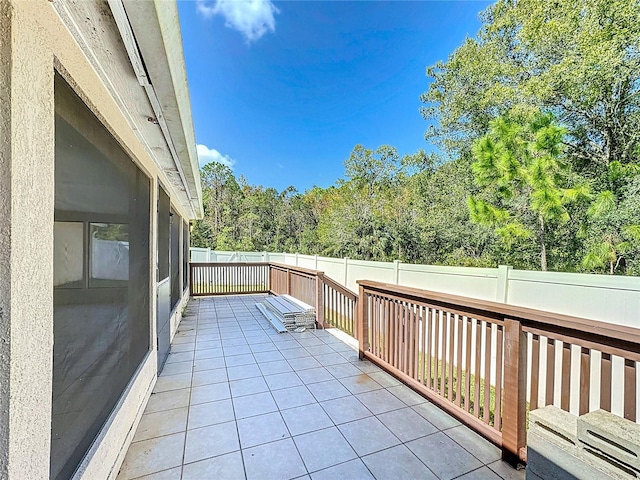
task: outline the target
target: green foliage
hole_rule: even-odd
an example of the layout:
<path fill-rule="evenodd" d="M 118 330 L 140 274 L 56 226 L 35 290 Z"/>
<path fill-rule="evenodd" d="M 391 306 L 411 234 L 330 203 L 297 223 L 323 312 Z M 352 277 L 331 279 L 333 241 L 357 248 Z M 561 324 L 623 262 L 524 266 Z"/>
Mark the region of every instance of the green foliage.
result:
<path fill-rule="evenodd" d="M 638 113 L 640 102 L 638 75 L 640 70 L 640 3 L 626 0 L 592 0 L 588 1 L 561 0 L 550 2 L 543 0 L 499 0 L 482 13 L 483 26 L 475 38 L 468 38 L 454 51 L 446 62 L 440 62 L 426 70 L 432 82 L 421 98 L 423 102 L 422 114 L 432 125 L 426 134 L 427 141 L 432 141 L 453 158 L 468 153 L 474 140 L 487 133 L 490 120 L 510 112 L 525 115 L 538 110 L 553 111 L 560 123 L 567 127 L 567 150 L 587 170 L 599 170 L 599 166 L 615 160 L 625 163 L 637 158 L 640 142 L 640 117 Z"/>
<path fill-rule="evenodd" d="M 489 133 L 474 142 L 472 152 L 476 160 L 472 165 L 476 181 L 482 187 L 494 190 L 494 205 L 469 196 L 468 205 L 472 221 L 493 227 L 508 250 L 516 243 L 535 240 L 538 244 L 541 270 L 547 270 L 547 232 L 550 227 L 566 223 L 571 219 L 566 204 L 588 197 L 588 189 L 583 185 L 567 188 L 568 170 L 562 160 L 564 129 L 557 125 L 550 114 L 536 114 L 525 123 L 503 116 L 491 121 Z"/>

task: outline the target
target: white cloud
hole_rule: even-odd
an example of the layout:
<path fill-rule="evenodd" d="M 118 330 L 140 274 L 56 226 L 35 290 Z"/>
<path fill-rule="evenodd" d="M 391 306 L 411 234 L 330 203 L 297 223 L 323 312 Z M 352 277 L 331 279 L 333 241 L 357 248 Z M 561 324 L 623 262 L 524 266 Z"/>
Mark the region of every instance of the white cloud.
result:
<path fill-rule="evenodd" d="M 223 155 L 215 149 L 207 147 L 206 145 L 201 144 L 197 144 L 197 152 L 200 168 L 210 162 L 217 162 L 232 168 L 235 163 L 235 160 L 227 155 Z"/>
<path fill-rule="evenodd" d="M 222 15 L 225 19 L 225 25 L 242 33 L 249 42 L 257 40 L 266 33 L 275 31 L 275 21 L 274 14 L 280 12 L 270 0 L 196 0 L 196 9 L 204 18 L 209 18 L 215 15 Z"/>

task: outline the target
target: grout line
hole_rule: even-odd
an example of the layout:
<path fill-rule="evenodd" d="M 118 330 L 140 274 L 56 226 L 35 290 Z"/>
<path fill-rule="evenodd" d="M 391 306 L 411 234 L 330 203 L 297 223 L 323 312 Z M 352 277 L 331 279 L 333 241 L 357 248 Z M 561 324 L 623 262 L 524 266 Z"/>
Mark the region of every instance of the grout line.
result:
<path fill-rule="evenodd" d="M 267 412 L 258 415 L 265 415 L 277 412 L 289 436 L 288 438 L 292 440 L 299 456 L 302 460 L 304 467 L 308 474 L 310 473 L 307 467 L 295 441 L 296 437 L 335 427 L 340 433 L 342 437 L 353 450 L 357 459 L 363 463 L 369 472 L 373 475 L 371 471 L 363 461 L 361 456 L 357 454 L 336 423 L 327 412 L 322 404 L 330 400 L 323 402 L 318 401 L 308 387 L 309 385 L 302 380 L 298 374 L 298 370 L 294 366 L 296 359 L 290 359 L 284 358 L 285 362 L 291 367 L 292 371 L 288 372 L 283 372 L 266 375 L 260 370 L 259 365 L 261 363 L 270 363 L 268 362 L 258 362 L 255 356 L 256 353 L 263 353 L 261 352 L 253 352 L 251 349 L 252 342 L 250 338 L 254 339 L 254 343 L 260 337 L 255 334 L 261 331 L 257 329 L 243 330 L 243 326 L 257 322 L 261 327 L 262 333 L 268 337 L 264 343 L 271 343 L 275 346 L 276 350 L 267 350 L 266 352 L 276 351 L 282 355 L 282 351 L 294 348 L 303 348 L 307 356 L 299 358 L 312 358 L 317 360 L 316 355 L 309 352 L 304 344 L 299 343 L 297 339 L 292 337 L 290 342 L 298 345 L 296 346 L 290 346 L 286 345 L 286 348 L 281 348 L 282 346 L 277 343 L 278 336 L 269 335 L 269 329 L 262 327 L 257 316 L 245 314 L 244 310 L 241 317 L 237 317 L 238 309 L 234 307 L 241 306 L 241 310 L 248 309 L 247 305 L 264 296 L 257 296 L 255 297 L 248 297 L 244 298 L 239 302 L 233 302 L 229 301 L 229 297 L 221 298 L 215 298 L 211 301 L 213 308 L 209 308 L 207 313 L 211 312 L 216 320 L 215 324 L 217 328 L 207 328 L 206 333 L 203 332 L 203 335 L 217 330 L 222 350 L 222 356 L 224 360 L 224 367 L 217 367 L 220 368 L 224 368 L 227 372 L 227 378 L 226 383 L 228 384 L 230 393 L 230 399 L 233 411 L 234 419 L 239 445 L 241 457 L 243 462 L 243 466 L 245 477 L 247 476 L 246 467 L 244 459 L 244 450 L 240 441 L 240 436 L 238 424 L 239 420 L 236 415 L 235 406 L 233 402 L 233 398 L 241 398 L 231 395 L 231 381 L 228 376 L 228 368 L 234 368 L 227 365 L 226 358 L 231 353 L 234 346 L 230 345 L 227 349 L 229 350 L 228 355 L 223 344 L 221 324 L 217 319 L 218 315 L 225 315 L 225 320 L 233 317 L 233 321 L 227 323 L 235 325 L 226 333 L 237 333 L 242 335 L 227 338 L 227 340 L 235 338 L 243 338 L 245 342 L 249 347 L 250 352 L 242 355 L 251 355 L 256 364 L 242 365 L 247 367 L 254 366 L 259 374 L 258 376 L 249 378 L 261 378 L 267 387 L 267 391 L 257 393 L 268 393 L 274 402 L 276 409 L 274 412 Z M 301 407 L 282 408 L 278 405 L 273 396 L 273 392 L 286 389 L 300 387 L 300 386 L 304 387 L 311 395 L 315 402 L 307 405 L 302 405 L 302 407 L 307 407 L 310 405 L 319 405 L 324 413 L 329 418 L 332 425 L 319 429 L 293 436 L 286 422 L 284 421 L 283 412 L 291 409 Z M 282 373 L 293 373 L 302 384 L 281 388 L 272 389 L 268 382 L 266 381 L 266 377 L 274 375 L 284 374 Z M 376 389 L 366 392 L 355 394 L 349 391 L 349 395 L 344 397 L 337 397 L 340 398 L 347 398 L 350 396 L 356 399 L 371 415 L 363 418 L 374 418 L 378 420 L 378 415 L 374 414 L 357 396 L 357 395 L 370 393 L 376 391 L 384 390 L 395 395 L 388 389 L 397 385 L 387 387 L 382 385 L 380 389 Z M 343 363 L 335 364 L 336 368 L 340 365 L 350 365 L 357 367 L 352 360 L 347 359 L 348 354 L 354 355 L 350 350 L 335 351 L 333 352 L 344 358 L 345 362 Z M 184 430 L 188 431 L 188 422 L 191 406 L 191 396 L 193 385 L 193 376 L 195 373 L 195 352 L 192 364 L 192 380 L 189 389 L 189 398 L 187 424 Z M 196 316 L 196 341 L 194 344 L 194 350 L 196 347 L 201 317 L 205 312 L 201 310 L 202 304 L 199 300 L 198 303 L 198 312 Z M 315 367 L 305 368 L 301 370 L 308 370 L 314 368 L 325 368 L 330 374 L 333 380 L 337 381 L 344 386 L 341 379 L 349 378 L 349 376 L 338 378 L 327 369 L 320 361 L 320 367 Z M 415 405 L 406 405 L 402 399 L 396 397 L 404 406 L 396 408 L 378 414 L 381 415 L 406 408 L 410 408 L 415 411 Z M 315 334 L 315 332 L 310 332 L 316 338 L 322 342 L 321 344 L 308 346 L 313 347 L 326 345 L 333 349 L 333 345 L 341 345 L 334 342 L 332 344 L 324 343 L 323 339 Z M 329 466 L 317 471 L 322 471 L 349 462 L 355 459 L 352 459 Z M 396 447 L 401 445 L 406 447 L 406 444 L 418 439 L 425 437 L 429 435 L 424 435 L 405 443 L 398 438 L 397 439 L 400 443 Z M 251 446 L 246 448 L 253 448 L 285 439 L 279 439 Z M 475 458 L 478 458 L 452 438 L 447 435 L 451 440 L 470 454 Z M 482 464 L 482 466 L 468 472 L 466 472 L 462 475 L 478 470 L 483 467 L 491 468 L 478 459 Z M 364 456 L 375 454 L 393 447 L 388 447 L 366 455 Z M 348 422 L 339 423 L 342 425 L 355 422 L 363 419 L 356 419 Z M 429 467 L 412 452 L 411 452 L 417 459 L 431 471 Z M 186 436 L 185 438 L 185 445 L 183 451 L 183 467 L 184 465 L 184 456 L 186 452 Z M 442 430 L 436 427 L 437 431 L 433 434 L 440 432 L 445 433 L 446 429 Z M 257 394 L 249 394 L 247 395 L 243 395 L 240 397 L 255 395 Z M 278 360 L 271 360 L 274 361 L 284 361 L 280 359 Z M 208 327 L 213 324 L 207 323 Z M 228 322 L 223 322 L 223 330 L 224 328 L 224 324 Z M 365 371 L 361 373 L 368 375 Z M 218 456 L 217 454 L 216 456 L 207 458 L 214 458 Z M 429 421 L 426 417 L 424 421 Z M 250 334 L 249 338 L 245 335 Z M 325 354 L 317 354 L 321 356 Z M 206 361 L 210 359 L 202 359 Z M 337 399 L 329 399 L 333 401 Z M 215 382 L 218 383 L 225 383 L 223 382 Z M 258 416 L 257 414 L 252 417 Z"/>

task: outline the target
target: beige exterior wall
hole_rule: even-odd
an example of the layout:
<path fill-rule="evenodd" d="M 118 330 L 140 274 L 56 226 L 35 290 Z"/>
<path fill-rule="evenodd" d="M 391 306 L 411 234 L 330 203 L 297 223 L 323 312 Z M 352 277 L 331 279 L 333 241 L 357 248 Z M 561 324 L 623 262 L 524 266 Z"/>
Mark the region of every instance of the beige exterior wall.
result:
<path fill-rule="evenodd" d="M 11 210 L 11 172 L 10 153 L 11 121 L 9 115 L 0 113 L 0 478 L 6 478 L 8 474 L 9 428 L 10 368 L 10 337 L 11 333 L 10 322 L 11 280 L 10 260 L 11 242 L 11 224 L 10 220 Z M 7 4 L 0 2 L 0 112 L 8 112 L 10 108 L 9 98 L 11 87 L 10 77 L 11 65 L 10 59 L 11 45 L 11 30 L 10 11 Z"/>
<path fill-rule="evenodd" d="M 151 217 L 150 326 L 151 346 L 156 342 L 155 322 L 156 206 L 158 178 L 170 188 L 172 184 L 160 170 L 127 121 L 128 115 L 121 111 L 56 10 L 57 0 L 7 0 L 0 2 L 0 435 L 0 478 L 19 479 L 45 479 L 49 477 L 53 342 L 54 111 L 54 71 L 60 73 L 152 181 Z M 153 349 L 142 364 L 99 438 L 78 472 L 78 478 L 114 478 L 155 382 L 157 357 Z M 190 216 L 177 201 L 173 206 L 184 219 Z M 178 322 L 177 317 L 171 320 L 174 332 Z M 182 312 L 182 303 L 175 314 Z"/>

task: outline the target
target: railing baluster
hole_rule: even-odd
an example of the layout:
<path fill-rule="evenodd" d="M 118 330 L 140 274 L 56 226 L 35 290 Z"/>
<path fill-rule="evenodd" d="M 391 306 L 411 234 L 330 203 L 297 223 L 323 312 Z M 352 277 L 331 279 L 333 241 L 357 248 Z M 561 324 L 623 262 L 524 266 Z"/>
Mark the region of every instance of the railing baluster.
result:
<path fill-rule="evenodd" d="M 607 411 L 611 412 L 611 383 L 612 377 L 611 373 L 612 369 L 611 355 L 603 352 L 601 358 L 601 371 L 600 408 Z"/>
<path fill-rule="evenodd" d="M 624 380 L 625 384 L 624 389 L 624 418 L 633 422 L 637 421 L 636 420 L 636 362 L 626 359 L 625 358 L 624 373 Z"/>
<path fill-rule="evenodd" d="M 579 414 L 581 415 L 589 412 L 589 397 L 591 384 L 590 383 L 590 374 L 591 352 L 588 348 L 581 347 L 580 364 L 580 393 Z"/>
<path fill-rule="evenodd" d="M 462 367 L 463 333 L 463 326 L 462 317 L 458 314 L 456 314 L 457 326 L 457 338 L 456 375 L 455 379 L 456 383 L 455 390 L 455 402 L 458 407 L 462 406 L 461 405 L 462 387 Z"/>
<path fill-rule="evenodd" d="M 538 408 L 539 382 L 540 354 L 540 337 L 536 334 L 532 334 L 532 353 L 531 376 L 530 410 L 534 410 Z"/>
<path fill-rule="evenodd" d="M 466 346 L 465 369 L 465 397 L 464 406 L 466 411 L 469 412 L 471 403 L 471 391 L 470 387 L 471 383 L 471 366 L 472 344 L 472 319 L 468 317 L 465 317 L 466 333 Z"/>
<path fill-rule="evenodd" d="M 439 309 L 438 315 L 440 326 L 440 359 L 438 364 L 439 390 L 441 396 L 446 398 L 447 386 L 446 380 L 448 338 L 447 333 L 448 326 L 447 317 L 447 312 Z"/>
<path fill-rule="evenodd" d="M 447 359 L 448 357 L 448 380 L 447 378 L 448 386 L 448 399 L 453 402 L 453 390 L 454 380 L 453 376 L 454 370 L 454 352 L 455 330 L 455 320 L 454 315 L 448 312 L 447 315 L 447 320 L 449 332 L 449 349 Z"/>
<path fill-rule="evenodd" d="M 490 322 L 485 322 L 485 358 L 484 381 L 483 395 L 484 397 L 484 404 L 483 421 L 487 424 L 489 424 L 490 416 L 490 400 L 491 382 L 490 384 L 491 376 L 491 361 L 492 339 L 492 334 Z"/>
<path fill-rule="evenodd" d="M 562 367 L 561 390 L 561 408 L 566 411 L 569 411 L 570 404 L 571 366 L 571 346 L 568 342 L 563 342 L 562 355 Z"/>
<path fill-rule="evenodd" d="M 495 394 L 494 417 L 494 428 L 499 431 L 501 430 L 502 423 L 502 393 L 503 371 L 503 329 L 502 325 L 497 325 L 496 352 L 496 375 Z"/>
<path fill-rule="evenodd" d="M 440 393 L 440 378 L 439 380 L 440 372 L 440 310 L 433 309 L 433 319 L 435 331 L 435 340 L 433 358 L 433 386 L 436 393 Z"/>
<path fill-rule="evenodd" d="M 555 341 L 549 338 L 547 340 L 547 361 L 546 384 L 546 390 L 545 395 L 546 401 L 545 405 L 553 405 L 554 401 L 555 377 Z"/>
<path fill-rule="evenodd" d="M 425 336 L 426 350 L 425 358 L 426 366 L 426 384 L 428 388 L 433 389 L 432 378 L 432 371 L 433 343 L 433 330 L 436 326 L 432 324 L 432 315 L 433 309 L 429 307 L 426 308 L 427 328 L 427 332 Z"/>
<path fill-rule="evenodd" d="M 481 340 L 482 332 L 480 320 L 474 319 L 476 340 L 475 345 L 475 362 L 474 385 L 474 392 L 473 413 L 475 417 L 480 418 L 480 396 L 481 374 L 481 351 L 482 347 Z"/>

